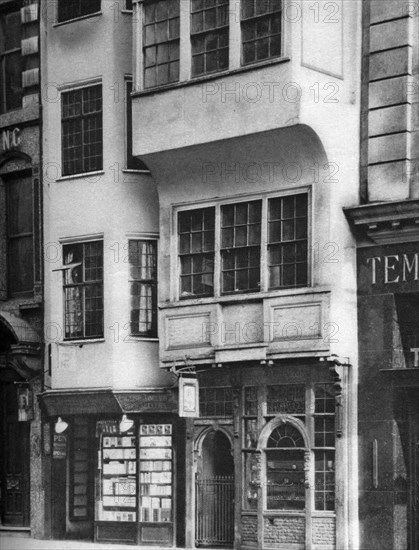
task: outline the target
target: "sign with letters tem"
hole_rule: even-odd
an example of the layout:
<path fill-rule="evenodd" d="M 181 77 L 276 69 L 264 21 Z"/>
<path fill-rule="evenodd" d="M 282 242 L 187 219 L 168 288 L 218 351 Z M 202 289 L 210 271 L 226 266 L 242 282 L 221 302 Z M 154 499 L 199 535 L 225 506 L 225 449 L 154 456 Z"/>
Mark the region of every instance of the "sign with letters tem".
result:
<path fill-rule="evenodd" d="M 376 247 L 358 248 L 358 291 L 360 295 L 371 294 L 381 294 L 411 292 L 419 292 L 419 242 L 414 242 L 410 243 L 395 244 Z"/>

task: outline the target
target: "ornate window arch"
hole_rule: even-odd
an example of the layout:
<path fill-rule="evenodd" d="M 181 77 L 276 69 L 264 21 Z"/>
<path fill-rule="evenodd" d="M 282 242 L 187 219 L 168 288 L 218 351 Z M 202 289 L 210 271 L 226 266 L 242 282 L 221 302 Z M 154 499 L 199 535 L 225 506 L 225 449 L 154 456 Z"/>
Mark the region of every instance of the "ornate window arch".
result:
<path fill-rule="evenodd" d="M 302 421 L 290 415 L 278 415 L 264 427 L 259 437 L 258 449 L 262 452 L 265 482 L 264 487 L 264 507 L 267 511 L 278 510 L 302 511 L 307 508 L 309 496 L 306 492 L 309 488 L 310 464 L 310 443 L 308 434 Z"/>

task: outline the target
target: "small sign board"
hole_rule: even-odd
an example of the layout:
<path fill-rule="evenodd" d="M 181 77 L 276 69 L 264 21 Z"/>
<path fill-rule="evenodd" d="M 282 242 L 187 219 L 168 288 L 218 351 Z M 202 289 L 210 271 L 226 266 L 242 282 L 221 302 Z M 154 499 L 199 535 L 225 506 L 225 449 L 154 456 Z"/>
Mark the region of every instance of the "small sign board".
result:
<path fill-rule="evenodd" d="M 179 381 L 179 417 L 199 417 L 199 386 L 197 378 L 185 378 L 181 377 Z"/>
<path fill-rule="evenodd" d="M 53 458 L 56 459 L 65 459 L 67 455 L 67 435 L 65 434 L 54 434 L 53 443 Z"/>

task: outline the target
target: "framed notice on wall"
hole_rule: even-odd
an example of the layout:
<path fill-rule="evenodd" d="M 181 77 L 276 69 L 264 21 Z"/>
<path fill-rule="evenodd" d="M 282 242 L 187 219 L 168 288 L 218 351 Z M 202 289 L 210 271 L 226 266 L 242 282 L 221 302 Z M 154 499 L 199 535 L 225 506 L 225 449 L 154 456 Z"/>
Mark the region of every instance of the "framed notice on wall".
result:
<path fill-rule="evenodd" d="M 194 378 L 183 378 L 181 377 L 179 381 L 179 417 L 199 417 L 199 389 L 198 380 Z"/>

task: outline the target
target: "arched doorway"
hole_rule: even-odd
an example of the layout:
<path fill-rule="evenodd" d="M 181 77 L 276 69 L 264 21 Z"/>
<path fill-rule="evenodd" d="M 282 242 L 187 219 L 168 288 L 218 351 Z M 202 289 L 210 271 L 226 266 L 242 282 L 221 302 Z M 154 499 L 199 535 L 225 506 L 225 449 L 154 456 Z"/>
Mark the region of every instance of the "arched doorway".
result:
<path fill-rule="evenodd" d="M 195 487 L 196 503 L 195 541 L 196 546 L 207 547 L 232 547 L 234 539 L 234 462 L 231 443 L 227 435 L 220 431 L 209 430 L 204 437 L 201 448 L 201 459 L 197 474 Z"/>

